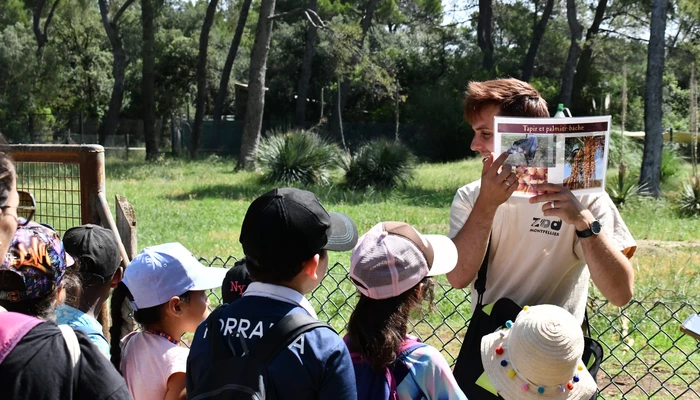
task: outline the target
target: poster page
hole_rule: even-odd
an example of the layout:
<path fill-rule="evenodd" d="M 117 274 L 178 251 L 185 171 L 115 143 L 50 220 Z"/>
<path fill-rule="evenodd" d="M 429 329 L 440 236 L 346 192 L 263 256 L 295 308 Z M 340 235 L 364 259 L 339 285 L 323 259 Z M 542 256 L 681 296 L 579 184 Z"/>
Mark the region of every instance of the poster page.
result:
<path fill-rule="evenodd" d="M 592 117 L 558 118 L 527 118 L 495 117 L 494 132 L 494 152 L 497 157 L 504 152 L 510 153 L 504 164 L 511 165 L 516 174 L 518 187 L 513 195 L 530 197 L 537 194 L 535 185 L 545 183 L 562 184 L 576 194 L 594 193 L 605 191 L 607 164 L 610 135 L 611 116 L 598 116 Z"/>

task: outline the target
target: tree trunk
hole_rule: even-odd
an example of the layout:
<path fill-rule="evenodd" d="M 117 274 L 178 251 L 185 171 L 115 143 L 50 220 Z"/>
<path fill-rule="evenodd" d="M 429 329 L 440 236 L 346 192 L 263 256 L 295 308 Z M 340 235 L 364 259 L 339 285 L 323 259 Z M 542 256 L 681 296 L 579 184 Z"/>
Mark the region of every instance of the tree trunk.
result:
<path fill-rule="evenodd" d="M 395 116 L 395 141 L 399 142 L 400 115 L 400 100 L 401 100 L 398 88 L 398 79 L 397 81 L 397 88 L 395 92 L 394 100 Z"/>
<path fill-rule="evenodd" d="M 112 20 L 110 20 L 109 13 L 109 9 L 106 0 L 98 0 L 103 25 L 110 44 L 112 48 L 113 60 L 112 74 L 114 79 L 113 87 L 108 107 L 99 129 L 98 136 L 99 144 L 104 146 L 107 137 L 115 135 L 119 124 L 119 117 L 125 89 L 125 72 L 127 64 L 126 56 L 121 38 L 119 34 L 118 23 L 123 12 L 132 4 L 134 0 L 129 0 L 125 2 Z"/>
<path fill-rule="evenodd" d="M 646 85 L 644 115 L 645 123 L 645 141 L 641 172 L 640 173 L 640 185 L 646 185 L 646 189 L 649 194 L 657 198 L 661 195 L 660 188 L 661 162 L 663 142 L 662 107 L 662 96 L 663 76 L 665 57 L 665 34 L 668 0 L 653 0 L 650 28 L 650 38 L 648 48 L 648 61 L 646 77 Z"/>
<path fill-rule="evenodd" d="M 252 169 L 255 165 L 254 157 L 260 137 L 264 110 L 265 83 L 266 67 L 270 45 L 273 22 L 272 18 L 275 7 L 275 0 L 262 0 L 259 13 L 259 18 L 256 30 L 256 34 L 251 56 L 248 92 L 248 101 L 237 169 Z"/>
<path fill-rule="evenodd" d="M 691 67 L 690 90 L 690 123 L 691 145 L 691 160 L 693 175 L 697 180 L 698 178 L 697 158 L 698 159 L 697 149 L 698 121 L 698 104 L 697 100 L 698 96 L 698 92 L 696 72 L 696 65 L 694 62 Z"/>
<path fill-rule="evenodd" d="M 595 41 L 605 14 L 608 0 L 599 0 L 593 22 L 587 32 L 584 46 L 579 59 L 574 77 L 572 93 L 572 101 L 569 106 L 574 115 L 585 115 L 590 114 L 590 109 L 588 100 L 582 96 L 584 88 L 588 82 L 589 75 L 593 60 L 593 49 Z"/>
<path fill-rule="evenodd" d="M 627 167 L 624 156 L 624 134 L 626 125 L 628 102 L 627 77 L 627 66 L 626 61 L 623 65 L 622 78 L 622 83 L 621 104 L 622 108 L 621 113 L 621 123 L 620 142 L 618 158 L 619 158 L 618 175 L 618 192 L 623 192 L 625 185 Z"/>
<path fill-rule="evenodd" d="M 492 0 L 479 0 L 479 14 L 477 28 L 477 33 L 478 45 L 484 55 L 483 62 L 483 67 L 489 71 L 493 70 L 494 63 L 493 54 L 494 49 L 493 38 L 493 13 Z"/>
<path fill-rule="evenodd" d="M 214 105 L 213 118 L 213 129 L 214 135 L 219 136 L 220 123 L 223 112 L 224 105 L 228 92 L 228 87 L 232 69 L 246 24 L 247 18 L 252 0 L 244 0 L 240 12 L 235 32 L 224 66 Z"/>
<path fill-rule="evenodd" d="M 339 121 L 339 133 L 342 145 L 344 150 L 348 153 L 348 149 L 345 141 L 343 128 L 342 123 L 342 108 L 341 93 L 342 93 L 341 88 L 341 83 L 339 77 L 338 82 L 337 98 L 338 97 L 336 104 L 337 110 L 336 110 Z"/>
<path fill-rule="evenodd" d="M 56 9 L 61 0 L 56 0 L 52 5 L 43 27 L 41 25 L 41 17 L 47 0 L 37 0 L 36 4 L 34 5 L 33 12 L 32 30 L 33 30 L 37 43 L 37 54 L 41 60 L 43 53 L 43 49 L 48 40 L 48 29 Z"/>
<path fill-rule="evenodd" d="M 350 84 L 349 80 L 345 79 L 338 82 L 338 89 L 339 91 L 336 97 L 336 103 L 334 109 L 334 111 L 331 116 L 330 127 L 331 137 L 341 137 L 343 133 L 342 132 L 342 112 L 345 106 L 349 90 Z"/>
<path fill-rule="evenodd" d="M 558 102 L 566 105 L 570 105 L 573 85 L 573 80 L 577 63 L 581 50 L 579 43 L 582 37 L 583 27 L 577 20 L 576 5 L 576 0 L 567 0 L 567 17 L 570 30 L 570 45 L 562 79 L 561 89 Z"/>
<path fill-rule="evenodd" d="M 533 74 L 535 61 L 539 46 L 545 33 L 546 27 L 551 16 L 554 4 L 554 0 L 547 0 L 541 19 L 537 23 L 534 28 L 532 39 L 523 65 L 522 80 L 528 82 L 531 78 Z"/>
<path fill-rule="evenodd" d="M 306 100 L 308 95 L 309 85 L 312 69 L 312 62 L 315 51 L 315 46 L 317 39 L 317 27 L 310 23 L 307 29 L 305 49 L 304 57 L 297 89 L 297 95 L 295 115 L 295 125 L 300 128 L 305 128 L 306 106 Z M 309 0 L 308 8 L 316 13 L 318 0 Z"/>
<path fill-rule="evenodd" d="M 159 153 L 157 137 L 155 126 L 156 113 L 155 106 L 155 35 L 154 19 L 155 15 L 153 0 L 141 0 L 142 38 L 142 96 L 144 104 L 143 109 L 143 119 L 146 150 L 146 160 L 154 160 L 158 158 Z"/>
<path fill-rule="evenodd" d="M 332 114 L 330 127 L 331 135 L 335 136 L 342 135 L 342 119 L 341 115 L 346 103 L 348 94 L 349 93 L 350 83 L 348 79 L 343 79 L 341 84 L 339 86 L 340 93 L 337 97 L 336 111 Z M 366 9 L 361 22 L 362 34 L 359 42 L 358 43 L 358 50 L 361 52 L 364 45 L 364 41 L 371 26 L 371 22 L 379 0 L 368 0 Z M 354 54 L 350 61 L 352 65 L 356 64 L 358 59 L 357 54 Z"/>
<path fill-rule="evenodd" d="M 195 159 L 198 150 L 202 128 L 206 102 L 206 71 L 209 33 L 214 20 L 218 0 L 210 0 L 206 12 L 199 38 L 199 50 L 196 67 L 196 73 L 197 89 L 195 105 L 196 108 L 194 124 L 191 137 L 189 149 L 190 158 Z"/>

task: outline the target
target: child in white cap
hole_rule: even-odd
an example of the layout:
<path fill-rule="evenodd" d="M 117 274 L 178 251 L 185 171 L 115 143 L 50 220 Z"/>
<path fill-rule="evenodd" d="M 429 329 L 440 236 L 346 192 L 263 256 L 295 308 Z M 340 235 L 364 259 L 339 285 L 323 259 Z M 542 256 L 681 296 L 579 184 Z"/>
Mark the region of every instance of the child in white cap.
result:
<path fill-rule="evenodd" d="M 409 317 L 412 310 L 420 307 L 424 300 L 432 301 L 435 281 L 430 277 L 445 274 L 452 270 L 457 262 L 457 249 L 448 237 L 436 235 L 422 235 L 409 225 L 401 222 L 383 222 L 376 225 L 359 239 L 351 258 L 350 276 L 360 293 L 359 301 L 350 318 L 346 343 L 351 353 L 355 369 L 359 399 L 467 399 L 456 382 L 446 361 L 438 350 L 407 335 Z"/>
<path fill-rule="evenodd" d="M 112 362 L 122 372 L 130 392 L 135 400 L 186 399 L 185 377 L 188 348 L 178 346 L 180 338 L 184 332 L 194 332 L 199 324 L 207 317 L 209 303 L 205 290 L 220 287 L 226 273 L 226 269 L 205 267 L 180 243 L 168 243 L 147 248 L 140 252 L 127 267 L 123 280 L 112 294 L 119 303 L 127 296 L 135 310 L 134 317 L 144 330 L 133 332 L 122 339 L 121 346 L 112 346 Z M 113 332 L 121 332 L 121 319 L 114 321 Z"/>
<path fill-rule="evenodd" d="M 505 329 L 483 337 L 481 344 L 481 356 L 483 367 L 491 386 L 487 387 L 482 379 L 482 387 L 508 400 L 546 399 L 569 400 L 581 400 L 590 399 L 596 392 L 597 388 L 594 380 L 581 360 L 585 346 L 583 333 L 578 322 L 574 316 L 563 308 L 552 305 L 525 306 L 514 322 L 508 321 Z"/>

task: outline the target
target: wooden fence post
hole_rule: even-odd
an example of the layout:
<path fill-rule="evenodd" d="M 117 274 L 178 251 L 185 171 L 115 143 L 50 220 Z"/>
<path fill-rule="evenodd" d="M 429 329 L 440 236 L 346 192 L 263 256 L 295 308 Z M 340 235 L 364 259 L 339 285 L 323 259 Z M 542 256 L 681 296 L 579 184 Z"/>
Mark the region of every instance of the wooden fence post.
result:
<path fill-rule="evenodd" d="M 134 258 L 138 253 L 137 242 L 137 231 L 136 218 L 133 206 L 128 201 L 125 197 L 116 194 L 115 198 L 116 208 L 116 225 L 125 250 L 130 260 Z M 136 324 L 133 318 L 133 311 L 128 300 L 125 300 L 122 305 L 111 304 L 111 307 L 120 307 L 123 321 L 122 329 L 120 338 L 133 331 Z"/>

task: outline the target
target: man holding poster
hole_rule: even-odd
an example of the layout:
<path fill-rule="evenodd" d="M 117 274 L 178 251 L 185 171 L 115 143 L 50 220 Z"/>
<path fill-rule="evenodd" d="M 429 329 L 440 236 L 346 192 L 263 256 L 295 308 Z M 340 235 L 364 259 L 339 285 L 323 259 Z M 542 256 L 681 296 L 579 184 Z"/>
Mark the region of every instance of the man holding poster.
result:
<path fill-rule="evenodd" d="M 537 141 L 536 135 L 525 132 L 504 145 L 502 154 L 494 154 L 494 117 L 549 117 L 546 102 L 532 86 L 516 79 L 501 79 L 491 81 L 470 83 L 465 101 L 465 117 L 475 132 L 470 148 L 483 156 L 482 178 L 458 189 L 451 206 L 449 235 L 456 245 L 459 253 L 458 266 L 446 276 L 453 287 L 462 288 L 473 283 L 489 247 L 488 274 L 483 303 L 490 304 L 503 297 L 508 297 L 520 305 L 554 304 L 563 307 L 583 323 L 590 277 L 603 295 L 614 305 L 624 306 L 632 298 L 634 274 L 630 260 L 636 249 L 636 244 L 615 206 L 602 187 L 584 194 L 575 194 L 563 184 L 552 183 L 553 168 L 534 167 L 520 171 L 504 162 L 510 157 L 519 156 L 527 162 L 537 162 L 536 147 L 557 146 Z M 567 143 L 569 163 L 577 157 L 585 144 L 582 140 L 578 148 L 575 142 Z M 512 196 L 517 189 L 533 191 L 526 196 Z M 472 311 L 477 297 L 472 284 Z M 560 176 L 573 175 L 570 165 Z"/>

